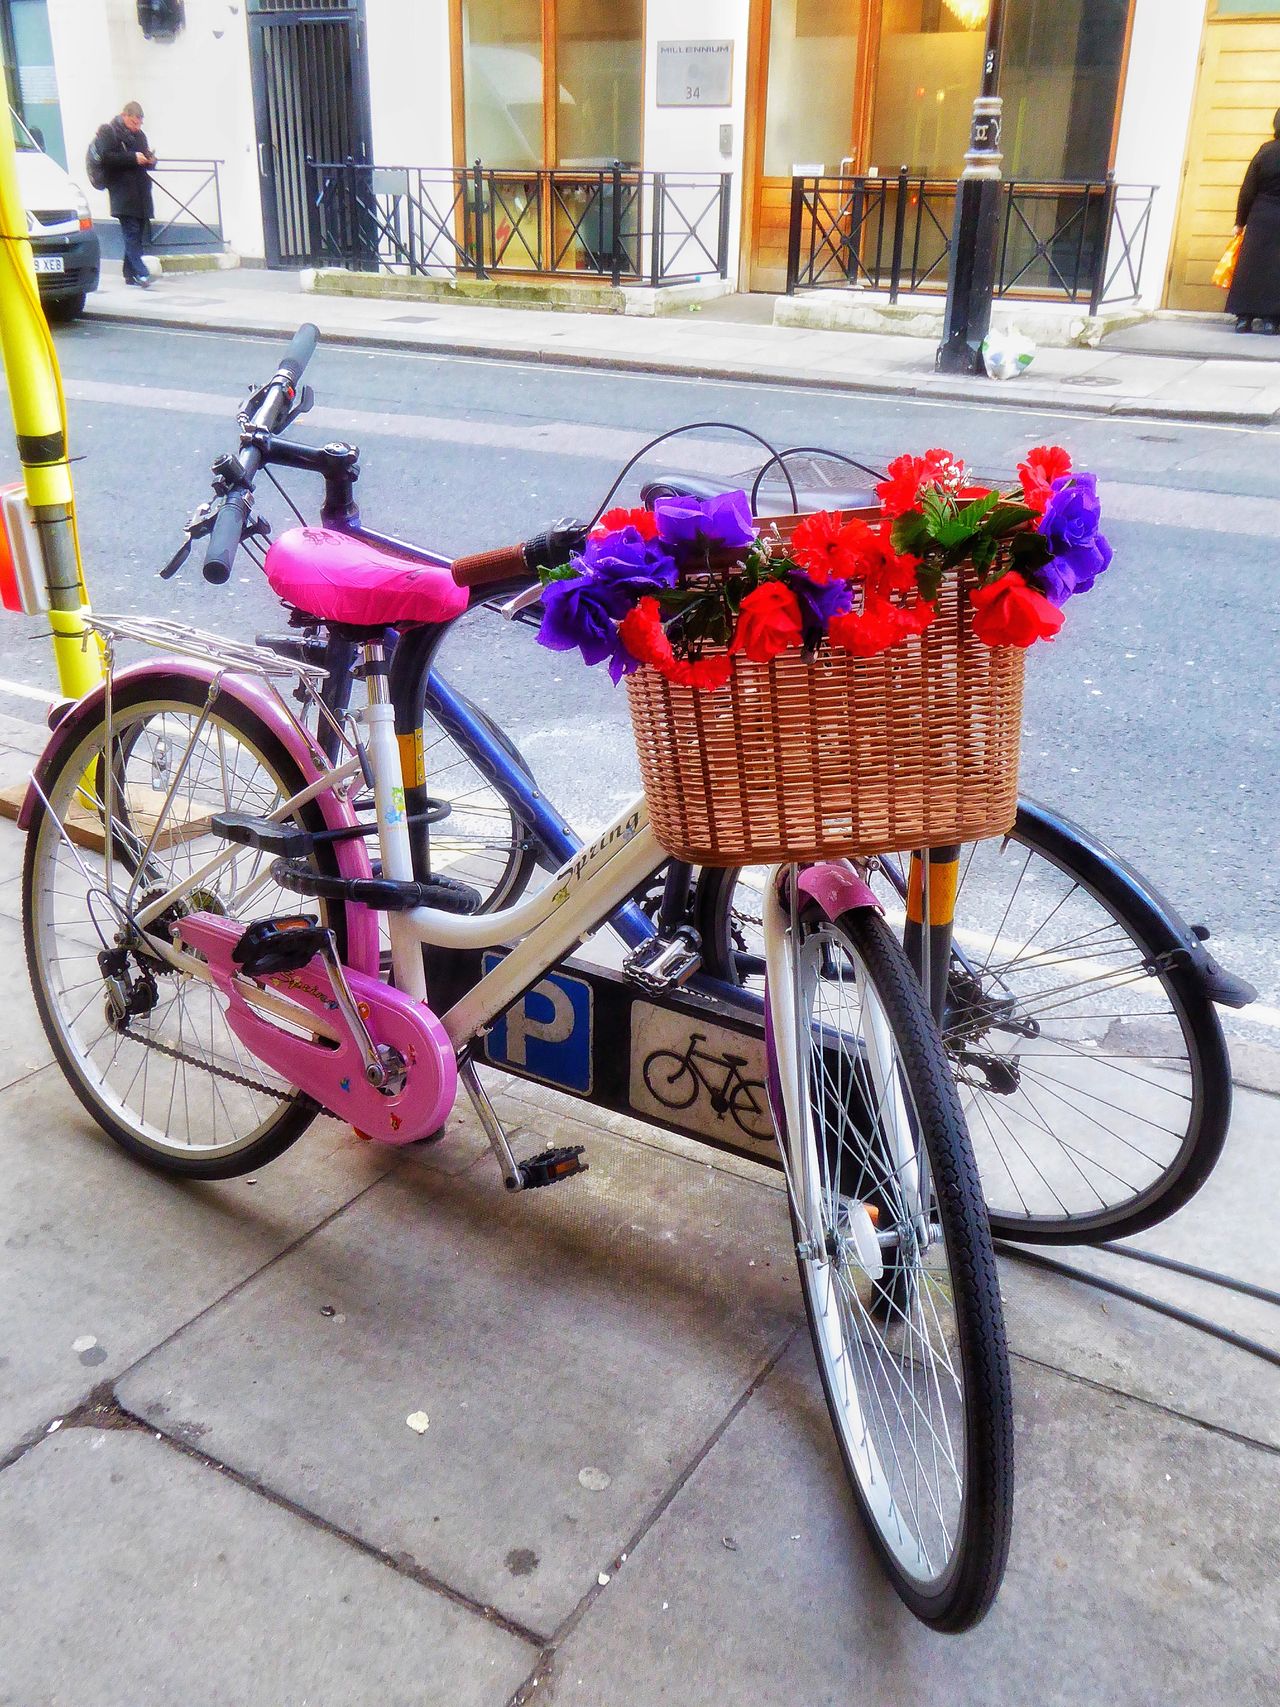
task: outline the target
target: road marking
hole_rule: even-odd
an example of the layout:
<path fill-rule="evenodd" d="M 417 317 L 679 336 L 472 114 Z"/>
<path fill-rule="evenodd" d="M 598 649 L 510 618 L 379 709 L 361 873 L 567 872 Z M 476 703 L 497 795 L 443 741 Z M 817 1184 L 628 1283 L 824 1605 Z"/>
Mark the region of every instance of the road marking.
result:
<path fill-rule="evenodd" d="M 5 694 L 39 703 L 49 710 L 57 701 L 57 696 L 22 683 L 0 677 L 0 692 Z"/>

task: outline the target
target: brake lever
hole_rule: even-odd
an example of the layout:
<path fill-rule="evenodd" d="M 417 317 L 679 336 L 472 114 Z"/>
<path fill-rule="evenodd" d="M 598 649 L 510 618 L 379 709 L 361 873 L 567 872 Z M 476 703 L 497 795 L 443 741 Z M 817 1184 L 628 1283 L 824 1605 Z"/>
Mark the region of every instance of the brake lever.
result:
<path fill-rule="evenodd" d="M 184 564 L 196 539 L 206 536 L 211 532 L 215 515 L 219 506 L 212 501 L 206 500 L 197 506 L 186 526 L 184 541 L 164 567 L 158 573 L 158 578 L 165 579 L 172 578 Z"/>

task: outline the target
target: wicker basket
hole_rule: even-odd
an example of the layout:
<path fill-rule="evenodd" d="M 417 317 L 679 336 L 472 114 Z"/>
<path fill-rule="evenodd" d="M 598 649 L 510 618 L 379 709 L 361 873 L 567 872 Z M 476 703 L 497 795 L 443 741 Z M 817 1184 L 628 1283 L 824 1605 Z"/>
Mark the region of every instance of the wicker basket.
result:
<path fill-rule="evenodd" d="M 727 686 L 709 693 L 673 684 L 647 666 L 626 678 L 631 712 L 652 828 L 666 851 L 693 864 L 726 866 L 940 846 L 1005 833 L 1015 822 L 1024 653 L 1018 648 L 990 648 L 974 640 L 966 582 L 950 576 L 937 601 L 937 618 L 924 634 L 868 659 L 824 646 L 812 663 L 793 651 L 761 665 L 739 657 Z"/>

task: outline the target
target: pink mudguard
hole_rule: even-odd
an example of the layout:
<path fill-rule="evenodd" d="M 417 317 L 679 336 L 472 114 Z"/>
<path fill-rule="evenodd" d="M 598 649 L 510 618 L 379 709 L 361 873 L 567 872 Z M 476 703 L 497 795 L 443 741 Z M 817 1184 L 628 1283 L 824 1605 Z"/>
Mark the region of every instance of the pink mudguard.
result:
<path fill-rule="evenodd" d="M 814 899 L 830 920 L 847 910 L 868 907 L 883 912 L 880 901 L 848 860 L 837 859 L 810 866 L 801 871 L 798 880 L 800 891 Z"/>
<path fill-rule="evenodd" d="M 375 1044 L 390 1045 L 405 1060 L 407 1072 L 403 1089 L 388 1095 L 366 1082 L 362 1050 L 354 1036 L 346 1035 L 338 1046 L 282 1029 L 243 998 L 240 971 L 230 956 L 244 929 L 240 923 L 200 911 L 181 919 L 177 934 L 209 962 L 217 987 L 228 1000 L 227 1021 L 234 1034 L 269 1067 L 368 1138 L 394 1145 L 410 1143 L 437 1131 L 453 1108 L 457 1084 L 456 1057 L 442 1025 L 427 1007 L 377 979 L 353 970 L 346 972 L 350 989 Z M 318 956 L 300 970 L 266 976 L 254 981 L 344 1030 L 327 969 Z"/>

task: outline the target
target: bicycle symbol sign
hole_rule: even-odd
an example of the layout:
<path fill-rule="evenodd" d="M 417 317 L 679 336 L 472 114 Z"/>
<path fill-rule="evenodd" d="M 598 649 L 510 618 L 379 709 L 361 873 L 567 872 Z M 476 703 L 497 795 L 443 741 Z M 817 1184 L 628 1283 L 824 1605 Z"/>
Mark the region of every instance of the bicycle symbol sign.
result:
<path fill-rule="evenodd" d="M 493 1065 L 521 1070 L 541 1081 L 587 1096 L 593 1089 L 592 1052 L 592 987 L 584 980 L 557 972 L 548 974 L 497 1020 L 485 1041 L 486 1057 Z M 483 968 L 486 973 L 503 957 L 486 953 Z"/>
<path fill-rule="evenodd" d="M 735 1148 L 771 1155 L 776 1147 L 766 1091 L 763 1039 L 643 1002 L 633 1004 L 629 1099 L 634 1113 L 654 1115 L 668 1123 L 677 1111 L 679 1128 L 726 1141 Z"/>

